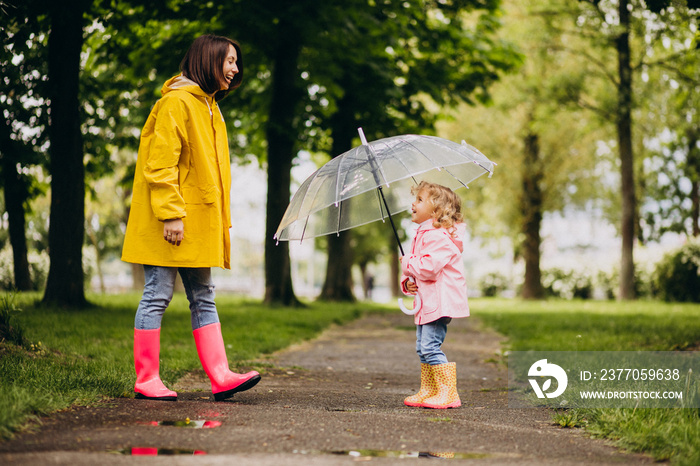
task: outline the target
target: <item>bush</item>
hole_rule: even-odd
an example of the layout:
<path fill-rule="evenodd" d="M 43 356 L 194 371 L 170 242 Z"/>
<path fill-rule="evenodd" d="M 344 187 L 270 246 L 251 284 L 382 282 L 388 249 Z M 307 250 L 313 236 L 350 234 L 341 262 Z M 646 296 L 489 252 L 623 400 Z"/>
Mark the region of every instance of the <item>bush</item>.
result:
<path fill-rule="evenodd" d="M 508 288 L 508 279 L 504 275 L 497 272 L 493 272 L 483 276 L 479 282 L 479 287 L 483 296 L 488 297 L 493 297 L 497 296 Z"/>
<path fill-rule="evenodd" d="M 652 276 L 654 272 L 647 270 L 648 266 L 644 264 L 635 263 L 633 282 L 635 298 L 650 298 L 655 296 L 654 288 L 655 284 Z M 619 268 L 617 266 L 610 272 L 599 271 L 596 276 L 595 285 L 602 293 L 607 300 L 614 300 L 618 296 L 620 283 Z"/>
<path fill-rule="evenodd" d="M 30 251 L 28 256 L 32 286 L 32 290 L 40 290 L 44 287 L 48 273 L 50 261 L 47 252 L 42 252 Z M 9 291 L 14 290 L 14 261 L 11 247 L 8 243 L 6 247 L 0 250 L 0 290 Z"/>
<path fill-rule="evenodd" d="M 15 293 L 4 293 L 0 295 L 0 343 L 5 341 L 20 346 L 24 344 L 24 331 L 15 318 L 21 311 L 14 303 L 15 297 Z"/>
<path fill-rule="evenodd" d="M 663 300 L 669 302 L 675 301 L 680 302 L 700 302 L 700 240 L 694 239 L 689 241 L 678 250 L 668 254 L 657 264 L 654 275 L 654 284 L 653 288 L 658 297 Z"/>
<path fill-rule="evenodd" d="M 554 268 L 543 271 L 542 276 L 542 283 L 547 297 L 552 297 L 568 299 L 591 299 L 593 295 L 593 284 L 591 278 L 587 275 L 573 270 L 567 271 L 558 268 Z"/>

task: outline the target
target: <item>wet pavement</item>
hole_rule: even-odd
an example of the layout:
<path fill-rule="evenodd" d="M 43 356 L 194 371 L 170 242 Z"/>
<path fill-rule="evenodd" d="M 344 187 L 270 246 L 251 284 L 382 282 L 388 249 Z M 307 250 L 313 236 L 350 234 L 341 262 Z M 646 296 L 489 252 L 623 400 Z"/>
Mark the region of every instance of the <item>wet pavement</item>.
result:
<path fill-rule="evenodd" d="M 298 345 L 260 361 L 264 378 L 256 387 L 225 402 L 214 402 L 204 372 L 190 374 L 173 387 L 180 394 L 177 402 L 124 399 L 109 400 L 90 407 L 72 409 L 46 418 L 32 430 L 0 444 L 0 464 L 81 465 L 159 464 L 178 465 L 330 465 L 366 462 L 381 464 L 412 464 L 430 459 L 448 459 L 451 464 L 515 465 L 622 464 L 654 464 L 652 458 L 622 451 L 601 440 L 588 438 L 581 429 L 563 429 L 553 424 L 548 409 L 508 409 L 506 367 L 497 362 L 502 337 L 481 327 L 474 318 L 454 320 L 450 325 L 444 349 L 450 360 L 457 363 L 459 393 L 463 404 L 459 409 L 437 410 L 404 407 L 402 399 L 418 390 L 420 368 L 414 349 L 412 319 L 399 313 L 389 316 L 370 316 L 323 333 L 318 339 Z"/>

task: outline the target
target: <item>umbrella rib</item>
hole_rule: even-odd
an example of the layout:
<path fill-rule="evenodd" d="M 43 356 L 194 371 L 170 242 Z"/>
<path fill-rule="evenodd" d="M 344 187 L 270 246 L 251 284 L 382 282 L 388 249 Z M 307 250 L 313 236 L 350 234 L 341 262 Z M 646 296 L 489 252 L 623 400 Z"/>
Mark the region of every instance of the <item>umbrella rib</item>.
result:
<path fill-rule="evenodd" d="M 456 180 L 464 187 L 468 189 L 469 189 L 467 185 L 458 177 L 453 174 L 447 167 L 443 167 L 444 170 L 451 176 Z"/>
<path fill-rule="evenodd" d="M 397 230 L 390 212 L 389 213 L 389 208 L 381 186 L 378 186 L 377 190 L 386 208 L 388 217 L 398 245 L 402 257 L 405 255 Z"/>
<path fill-rule="evenodd" d="M 384 211 L 384 207 L 382 203 L 382 198 L 379 186 L 375 191 L 377 195 L 377 199 L 379 207 L 382 222 L 386 221 L 385 220 Z"/>
<path fill-rule="evenodd" d="M 432 164 L 434 168 L 440 171 L 443 167 L 438 166 L 433 159 L 421 150 L 415 145 L 402 137 L 398 139 L 407 145 L 412 147 L 418 153 L 425 158 Z M 402 165 L 406 171 L 406 173 L 411 173 L 410 169 L 404 162 L 401 158 L 396 156 L 392 155 L 392 158 Z M 415 185 L 419 183 L 412 173 L 410 176 Z M 449 174 L 454 177 L 451 173 Z"/>
<path fill-rule="evenodd" d="M 405 143 L 411 146 L 419 153 L 424 157 L 430 161 L 437 170 L 441 170 L 443 167 L 439 166 L 430 156 L 418 148 L 416 145 L 409 141 L 405 141 L 404 139 L 401 140 L 407 142 Z"/>
<path fill-rule="evenodd" d="M 381 166 L 374 150 L 371 145 L 368 144 L 367 146 L 369 154 L 368 155 L 373 159 L 370 161 L 370 165 L 373 171 L 372 172 L 375 178 L 375 182 L 379 185 L 381 184 L 376 174 L 375 170 L 377 170 L 381 176 L 386 186 L 389 187 L 389 184 L 383 170 Z"/>
<path fill-rule="evenodd" d="M 438 166 L 433 159 L 417 147 L 412 143 L 408 141 L 401 139 L 411 146 L 419 153 L 430 161 L 434 166 L 438 170 L 444 170 L 464 187 L 469 189 L 467 185 L 460 178 L 456 176 L 445 166 Z M 470 161 L 480 166 L 484 170 L 490 174 L 493 173 L 476 160 L 472 160 Z M 415 182 L 415 177 L 411 176 L 414 180 Z"/>
<path fill-rule="evenodd" d="M 339 208 L 339 201 L 340 203 L 339 196 L 340 182 L 341 172 L 340 167 L 342 163 L 342 160 L 339 160 L 336 175 L 336 184 L 335 189 L 336 187 L 335 200 L 335 206 Z"/>
<path fill-rule="evenodd" d="M 338 205 L 338 216 L 336 232 L 336 233 L 339 238 L 340 230 L 340 226 L 342 214 L 342 207 L 343 205 L 342 200 Z"/>
<path fill-rule="evenodd" d="M 309 221 L 310 215 L 306 217 L 306 218 L 302 232 L 300 239 L 300 244 L 302 243 L 307 227 Z"/>
<path fill-rule="evenodd" d="M 321 171 L 321 168 L 319 168 L 306 180 L 301 185 L 298 191 L 302 189 L 306 184 L 307 188 L 303 194 L 302 198 L 299 204 L 299 211 L 303 207 L 310 192 L 308 188 L 310 188 L 313 182 L 319 175 Z M 313 194 L 314 198 L 319 191 L 316 190 Z M 308 216 L 307 221 L 308 223 Z"/>

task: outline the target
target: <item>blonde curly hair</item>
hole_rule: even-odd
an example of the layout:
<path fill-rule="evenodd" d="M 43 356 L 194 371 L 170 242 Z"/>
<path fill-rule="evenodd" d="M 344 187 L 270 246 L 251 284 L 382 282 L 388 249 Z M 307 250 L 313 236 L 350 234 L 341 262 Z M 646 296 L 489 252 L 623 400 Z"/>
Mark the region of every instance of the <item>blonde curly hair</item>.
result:
<path fill-rule="evenodd" d="M 461 199 L 450 189 L 444 186 L 424 181 L 421 181 L 419 184 L 411 188 L 411 194 L 416 195 L 421 192 L 425 192 L 427 197 L 434 208 L 433 213 L 433 226 L 436 228 L 442 227 L 449 230 L 454 227 L 455 224 L 463 222 L 462 207 Z"/>

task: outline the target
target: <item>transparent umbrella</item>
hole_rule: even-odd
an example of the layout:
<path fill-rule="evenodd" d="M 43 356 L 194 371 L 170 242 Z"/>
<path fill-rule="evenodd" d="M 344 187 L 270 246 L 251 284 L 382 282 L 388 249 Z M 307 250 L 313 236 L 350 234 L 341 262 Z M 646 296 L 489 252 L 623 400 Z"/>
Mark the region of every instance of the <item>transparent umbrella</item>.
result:
<path fill-rule="evenodd" d="M 421 181 L 427 181 L 446 186 L 454 190 L 466 185 L 483 174 L 492 175 L 495 164 L 475 148 L 463 141 L 459 144 L 439 137 L 416 135 L 400 135 L 367 142 L 361 128 L 358 128 L 362 144 L 332 159 L 307 178 L 293 196 L 274 236 L 277 241 L 299 240 L 336 233 L 379 220 L 391 222 L 402 256 L 404 253 L 391 215 L 408 210 L 413 199 L 410 189 Z"/>
<path fill-rule="evenodd" d="M 409 209 L 413 198 L 410 189 L 421 181 L 427 181 L 446 186 L 454 190 L 463 187 L 480 176 L 486 174 L 492 175 L 495 164 L 475 148 L 463 142 L 459 144 L 438 137 L 414 135 L 406 135 L 384 138 L 368 143 L 361 128 L 358 128 L 362 144 L 332 159 L 305 180 L 292 198 L 275 235 L 277 241 L 296 240 L 336 233 L 375 221 L 388 219 L 394 232 L 402 257 L 404 252 L 391 215 Z M 413 315 L 420 306 L 415 300 L 413 309 L 407 309 L 399 298 L 399 307 L 406 314 Z"/>

